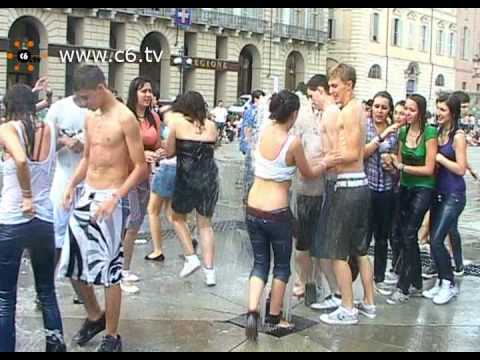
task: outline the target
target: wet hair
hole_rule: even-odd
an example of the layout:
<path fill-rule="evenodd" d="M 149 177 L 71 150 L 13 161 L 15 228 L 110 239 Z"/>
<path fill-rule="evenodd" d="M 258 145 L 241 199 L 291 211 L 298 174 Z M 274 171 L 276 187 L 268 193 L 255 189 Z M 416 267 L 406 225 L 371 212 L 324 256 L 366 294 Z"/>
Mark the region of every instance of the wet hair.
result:
<path fill-rule="evenodd" d="M 440 103 L 445 103 L 449 109 L 452 119 L 453 125 L 448 137 L 452 140 L 456 133 L 459 129 L 459 125 L 461 114 L 461 100 L 457 95 L 451 94 L 445 93 L 447 94 L 442 94 L 437 98 L 436 102 L 437 106 Z"/>
<path fill-rule="evenodd" d="M 342 81 L 345 82 L 352 81 L 352 89 L 355 88 L 356 82 L 357 81 L 355 68 L 351 66 L 344 63 L 340 63 L 332 68 L 329 74 L 330 79 L 334 78 L 338 78 Z"/>
<path fill-rule="evenodd" d="M 264 98 L 265 94 L 266 93 L 261 90 L 256 90 L 252 92 L 251 96 L 252 100 L 251 101 L 253 104 L 255 99 L 259 99 L 263 96 Z"/>
<path fill-rule="evenodd" d="M 389 111 L 387 121 L 388 123 L 388 118 L 393 119 L 394 106 L 393 99 L 390 93 L 386 91 L 380 91 L 375 95 L 371 101 L 372 101 L 372 105 L 370 106 L 373 106 L 374 100 L 379 97 L 381 97 L 387 99 L 389 104 Z"/>
<path fill-rule="evenodd" d="M 306 87 L 312 91 L 317 91 L 318 87 L 322 87 L 326 92 L 328 95 L 329 91 L 328 79 L 326 75 L 319 74 L 315 75 L 309 80 Z"/>
<path fill-rule="evenodd" d="M 151 80 L 145 77 L 140 76 L 133 79 L 130 84 L 129 89 L 127 101 L 127 106 L 135 115 L 139 121 L 138 116 L 136 112 L 136 108 L 138 104 L 138 98 L 137 91 L 144 87 L 145 84 L 152 84 Z M 145 109 L 144 117 L 145 117 L 151 127 L 157 128 L 156 121 L 151 109 L 151 105 Z"/>
<path fill-rule="evenodd" d="M 461 104 L 468 103 L 470 103 L 471 100 L 469 95 L 466 92 L 462 91 L 456 91 L 452 93 L 452 96 L 456 96 L 460 101 Z"/>
<path fill-rule="evenodd" d="M 175 101 L 172 106 L 171 111 L 179 113 L 184 115 L 188 121 L 192 123 L 197 119 L 203 127 L 205 124 L 205 120 L 208 114 L 207 105 L 203 97 L 199 92 L 193 91 L 189 91 L 184 94 L 178 97 Z"/>
<path fill-rule="evenodd" d="M 270 113 L 270 119 L 282 124 L 287 122 L 292 114 L 300 109 L 300 100 L 298 96 L 292 92 L 287 90 L 283 90 L 278 93 L 273 94 L 270 101 L 269 111 Z"/>
<path fill-rule="evenodd" d="M 6 121 L 21 121 L 25 130 L 26 136 L 26 151 L 28 158 L 32 159 L 35 142 L 36 124 L 37 120 L 36 115 L 36 100 L 31 88 L 29 86 L 22 84 L 16 84 L 8 91 L 4 99 Z"/>
<path fill-rule="evenodd" d="M 420 122 L 420 133 L 418 138 L 417 139 L 417 143 L 421 137 L 422 137 L 426 127 L 427 123 L 427 117 L 426 119 L 427 111 L 427 102 L 425 97 L 419 94 L 413 94 L 408 97 L 408 98 L 416 103 L 418 108 L 418 115 Z M 410 128 L 411 124 L 407 127 Z"/>
<path fill-rule="evenodd" d="M 76 92 L 80 90 L 96 90 L 97 86 L 101 84 L 107 87 L 106 82 L 105 76 L 101 69 L 97 66 L 93 65 L 84 65 L 77 69 L 74 75 L 74 91 Z"/>

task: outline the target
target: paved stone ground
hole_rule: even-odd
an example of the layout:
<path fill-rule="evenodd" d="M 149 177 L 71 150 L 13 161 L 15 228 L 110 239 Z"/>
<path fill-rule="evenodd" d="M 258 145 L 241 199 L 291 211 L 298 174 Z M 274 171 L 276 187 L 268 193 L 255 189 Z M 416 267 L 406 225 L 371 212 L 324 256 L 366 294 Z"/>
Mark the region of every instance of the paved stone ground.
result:
<path fill-rule="evenodd" d="M 166 263 L 162 264 L 144 262 L 143 257 L 150 249 L 150 245 L 137 246 L 132 270 L 139 273 L 143 279 L 139 284 L 142 293 L 134 296 L 124 296 L 120 330 L 126 351 L 320 351 L 480 351 L 480 311 L 478 305 L 480 278 L 466 276 L 461 283 L 461 294 L 457 300 L 447 306 L 439 307 L 424 299 L 413 299 L 405 305 L 394 307 L 386 304 L 385 298 L 378 296 L 378 316 L 376 320 L 367 320 L 363 318 L 358 326 L 346 327 L 331 327 L 319 324 L 301 332 L 280 339 L 261 334 L 257 344 L 246 342 L 243 329 L 226 322 L 245 312 L 248 279 L 252 256 L 248 237 L 244 229 L 227 227 L 216 233 L 217 253 L 218 286 L 214 288 L 205 288 L 201 271 L 185 281 L 178 278 L 182 265 L 180 246 L 170 231 L 165 242 Z M 17 329 L 17 349 L 21 351 L 42 351 L 44 346 L 41 328 L 41 314 L 35 310 L 32 274 L 27 259 L 20 274 Z M 221 165 L 222 189 L 215 221 L 238 220 L 242 219 L 241 196 L 241 158 L 237 151 L 237 144 L 223 146 L 217 154 Z M 466 258 L 480 264 L 479 218 L 480 184 L 469 180 L 468 206 L 461 223 L 461 231 L 464 236 Z M 70 340 L 81 324 L 84 314 L 82 307 L 72 304 L 72 289 L 66 281 L 58 281 L 59 300 L 64 321 L 66 340 Z M 318 321 L 318 315 L 296 300 L 293 306 L 295 315 Z M 480 170 L 480 150 L 471 149 L 470 160 L 474 167 Z M 98 336 L 86 348 L 68 347 L 72 351 L 94 351 L 100 340 Z M 361 298 L 362 294 L 357 283 L 355 297 Z M 98 289 L 97 294 L 102 298 L 102 290 Z M 426 288 L 434 284 L 426 282 Z"/>

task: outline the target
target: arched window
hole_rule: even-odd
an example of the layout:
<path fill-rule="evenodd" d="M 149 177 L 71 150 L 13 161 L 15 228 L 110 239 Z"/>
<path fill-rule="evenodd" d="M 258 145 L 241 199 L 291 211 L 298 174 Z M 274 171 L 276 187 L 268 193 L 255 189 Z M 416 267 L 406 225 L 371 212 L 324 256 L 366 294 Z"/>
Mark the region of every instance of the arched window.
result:
<path fill-rule="evenodd" d="M 372 66 L 369 71 L 368 77 L 374 79 L 381 79 L 381 67 L 377 64 L 376 64 Z"/>
<path fill-rule="evenodd" d="M 444 74 L 439 74 L 436 79 L 435 84 L 435 86 L 442 87 L 446 86 L 445 85 L 445 79 L 443 75 Z"/>

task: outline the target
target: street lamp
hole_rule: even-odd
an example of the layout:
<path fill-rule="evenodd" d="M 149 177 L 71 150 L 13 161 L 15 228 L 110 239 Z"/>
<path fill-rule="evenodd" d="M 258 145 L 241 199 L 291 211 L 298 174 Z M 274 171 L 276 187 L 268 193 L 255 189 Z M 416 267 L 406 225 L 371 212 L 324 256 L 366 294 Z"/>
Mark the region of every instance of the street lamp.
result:
<path fill-rule="evenodd" d="M 179 67 L 180 71 L 179 82 L 179 95 L 183 95 L 183 79 L 184 71 L 191 68 L 193 64 L 193 60 L 189 57 L 184 55 L 184 50 L 185 49 L 181 48 L 177 57 L 175 57 L 173 61 L 174 65 L 180 66 Z"/>

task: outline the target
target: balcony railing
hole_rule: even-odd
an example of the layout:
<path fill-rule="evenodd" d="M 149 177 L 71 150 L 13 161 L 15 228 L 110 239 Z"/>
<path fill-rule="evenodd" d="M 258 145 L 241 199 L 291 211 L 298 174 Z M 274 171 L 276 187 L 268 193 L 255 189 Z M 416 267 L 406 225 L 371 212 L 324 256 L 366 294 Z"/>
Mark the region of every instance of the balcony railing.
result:
<path fill-rule="evenodd" d="M 224 13 L 216 11 L 206 10 L 199 8 L 193 8 L 192 15 L 192 19 L 193 23 L 225 28 L 258 33 L 265 33 L 266 21 L 259 18 L 253 18 Z"/>
<path fill-rule="evenodd" d="M 175 8 L 133 8 L 131 9 L 135 9 L 137 14 L 139 15 L 146 16 L 164 18 L 171 18 L 175 13 Z"/>
<path fill-rule="evenodd" d="M 242 16 L 211 10 L 207 10 L 200 8 L 192 8 L 192 23 L 227 29 L 237 30 L 261 34 L 265 33 L 267 29 L 267 22 L 261 18 L 257 18 Z M 274 23 L 273 28 L 274 36 L 291 39 L 320 43 L 325 43 L 328 38 L 327 32 L 315 29 L 279 23 Z M 162 18 L 171 18 L 175 13 L 175 8 L 103 8 L 101 9 L 134 14 L 142 16 Z"/>
<path fill-rule="evenodd" d="M 291 25 L 280 23 L 275 23 L 273 27 L 273 34 L 278 37 L 283 38 L 293 39 L 312 42 L 325 43 L 327 40 L 328 35 L 327 32 L 315 29 Z"/>

